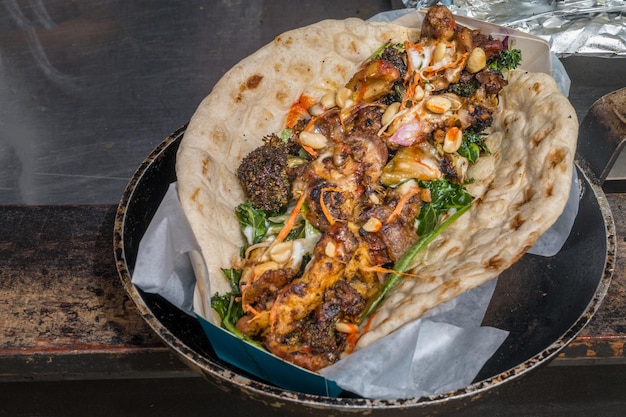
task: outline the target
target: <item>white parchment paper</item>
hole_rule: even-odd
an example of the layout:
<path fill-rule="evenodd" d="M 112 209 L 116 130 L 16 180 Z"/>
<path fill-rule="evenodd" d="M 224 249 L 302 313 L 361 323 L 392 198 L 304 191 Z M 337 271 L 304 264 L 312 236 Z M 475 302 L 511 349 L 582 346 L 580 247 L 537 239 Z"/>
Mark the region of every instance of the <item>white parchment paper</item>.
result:
<path fill-rule="evenodd" d="M 368 398 L 385 399 L 412 398 L 442 393 L 469 385 L 489 358 L 493 355 L 508 335 L 507 331 L 489 327 L 480 327 L 483 317 L 496 285 L 495 279 L 480 287 L 465 293 L 433 310 L 425 317 L 408 324 L 393 333 L 350 355 L 333 365 L 322 370 L 321 374 L 345 389 Z"/>
<path fill-rule="evenodd" d="M 483 366 L 507 337 L 508 331 L 481 326 L 481 322 L 490 300 L 497 280 L 493 280 L 431 310 L 427 315 L 369 346 L 350 355 L 320 373 L 328 379 L 335 380 L 340 387 L 359 395 L 372 399 L 383 398 L 393 399 L 421 397 L 468 386 Z M 179 202 L 175 182 L 169 188 L 139 245 L 137 260 L 132 277 L 133 284 L 147 292 L 160 294 L 177 307 L 191 315 L 197 313 L 211 322 L 209 277 L 196 241 Z M 570 200 L 562 217 L 563 224 L 541 238 L 534 249 L 538 255 L 557 253 L 569 233 L 578 208 L 578 187 L 573 187 Z M 194 295 L 204 301 L 194 311 L 193 304 Z"/>

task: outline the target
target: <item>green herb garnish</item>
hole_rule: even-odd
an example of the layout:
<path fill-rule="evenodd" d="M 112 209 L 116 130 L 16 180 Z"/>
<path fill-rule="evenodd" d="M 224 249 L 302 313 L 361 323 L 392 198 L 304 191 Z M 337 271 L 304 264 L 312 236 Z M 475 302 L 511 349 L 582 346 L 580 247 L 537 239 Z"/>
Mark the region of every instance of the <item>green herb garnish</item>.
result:
<path fill-rule="evenodd" d="M 521 50 L 517 49 L 506 49 L 508 50 L 503 50 L 497 55 L 492 56 L 488 61 L 487 65 L 490 69 L 502 72 L 504 70 L 510 70 L 516 68 L 520 63 L 522 59 Z"/>
<path fill-rule="evenodd" d="M 482 133 L 470 131 L 463 131 L 463 139 L 460 147 L 457 152 L 462 156 L 468 159 L 471 164 L 475 163 L 480 156 L 481 152 L 490 153 L 488 148 L 483 139 L 486 135 L 485 133 Z"/>
<path fill-rule="evenodd" d="M 286 128 L 281 131 L 280 138 L 281 139 L 283 143 L 288 143 L 290 140 L 293 134 L 293 130 L 288 128 Z"/>
<path fill-rule="evenodd" d="M 394 43 L 391 41 L 387 41 L 371 54 L 371 56 L 364 62 L 367 63 L 373 61 L 373 60 L 381 58 L 386 49 L 391 47 L 399 51 L 404 51 L 404 44 L 402 43 Z"/>

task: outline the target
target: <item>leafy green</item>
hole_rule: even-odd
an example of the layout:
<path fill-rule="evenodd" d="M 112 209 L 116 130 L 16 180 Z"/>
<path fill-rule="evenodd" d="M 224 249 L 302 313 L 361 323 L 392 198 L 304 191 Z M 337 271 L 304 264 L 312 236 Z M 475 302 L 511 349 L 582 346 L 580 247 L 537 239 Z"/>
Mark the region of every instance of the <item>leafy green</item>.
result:
<path fill-rule="evenodd" d="M 280 138 L 281 139 L 283 143 L 288 143 L 290 140 L 293 134 L 293 130 L 288 128 L 286 128 L 281 131 Z"/>
<path fill-rule="evenodd" d="M 463 139 L 460 147 L 458 150 L 458 154 L 468 159 L 471 164 L 475 163 L 480 156 L 481 152 L 490 153 L 488 148 L 483 139 L 486 134 L 477 132 L 469 131 L 463 131 Z"/>
<path fill-rule="evenodd" d="M 503 69 L 510 70 L 516 68 L 520 63 L 522 59 L 521 50 L 517 49 L 504 49 L 497 55 L 492 56 L 488 61 L 487 65 L 490 69 L 502 72 Z"/>
<path fill-rule="evenodd" d="M 471 204 L 472 196 L 466 191 L 462 185 L 453 183 L 446 179 L 428 181 L 420 181 L 420 187 L 430 189 L 431 201 L 423 204 L 417 219 L 418 223 L 417 230 L 418 235 L 422 236 L 433 231 L 436 227 L 441 215 L 451 209 L 459 209 Z"/>
<path fill-rule="evenodd" d="M 471 78 L 469 81 L 450 84 L 448 88 L 448 91 L 457 95 L 461 97 L 471 97 L 477 89 L 480 84 L 475 78 Z"/>
<path fill-rule="evenodd" d="M 231 292 L 223 295 L 219 294 L 216 294 L 211 297 L 211 307 L 217 312 L 221 319 L 224 327 L 229 318 L 229 313 L 234 299 L 235 298 L 231 296 Z"/>
<path fill-rule="evenodd" d="M 240 224 L 241 229 L 249 244 L 255 244 L 261 242 L 265 236 L 268 230 L 267 215 L 264 211 L 253 207 L 251 201 L 247 201 L 237 206 L 235 212 Z"/>
<path fill-rule="evenodd" d="M 229 282 L 231 289 L 232 293 L 237 296 L 241 294 L 240 291 L 239 283 L 241 279 L 242 271 L 238 269 L 233 268 L 229 269 L 222 268 L 222 271 Z"/>
<path fill-rule="evenodd" d="M 241 297 L 241 292 L 239 288 L 239 282 L 243 271 L 236 269 L 222 269 L 222 271 L 230 283 L 231 288 L 231 292 L 222 295 L 218 293 L 211 297 L 211 307 L 217 312 L 221 319 L 223 327 L 230 331 L 238 337 L 244 338 L 244 335 L 236 329 L 236 323 L 244 314 L 240 299 Z"/>
<path fill-rule="evenodd" d="M 242 271 L 235 269 L 221 269 L 229 281 L 231 286 L 232 291 L 222 295 L 218 293 L 211 296 L 211 306 L 218 314 L 221 320 L 222 327 L 226 329 L 239 338 L 247 341 L 259 347 L 262 347 L 248 336 L 239 331 L 236 326 L 239 319 L 245 315 L 241 301 L 241 292 L 239 288 L 239 281 L 241 278 Z"/>
<path fill-rule="evenodd" d="M 396 263 L 393 268 L 394 272 L 387 279 L 379 296 L 366 308 L 360 318 L 361 322 L 374 311 L 389 291 L 402 278 L 403 274 L 411 265 L 416 255 L 463 214 L 471 208 L 473 198 L 462 185 L 453 183 L 446 179 L 428 181 L 419 181 L 420 187 L 430 189 L 431 202 L 423 204 L 419 213 L 417 231 L 420 238 Z M 441 222 L 444 213 L 450 214 Z M 450 213 L 451 208 L 455 211 Z"/>

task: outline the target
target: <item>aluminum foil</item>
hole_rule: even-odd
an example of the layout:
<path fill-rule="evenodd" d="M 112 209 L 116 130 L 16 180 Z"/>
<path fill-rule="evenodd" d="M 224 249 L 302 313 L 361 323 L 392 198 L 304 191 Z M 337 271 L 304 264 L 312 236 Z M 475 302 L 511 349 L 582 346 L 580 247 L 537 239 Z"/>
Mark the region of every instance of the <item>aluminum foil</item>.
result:
<path fill-rule="evenodd" d="M 512 28 L 540 37 L 548 41 L 552 51 L 560 58 L 575 54 L 605 57 L 626 57 L 626 1 L 622 0 L 507 0 L 446 0 L 438 2 L 445 5 L 455 14 L 474 18 Z M 439 3 L 435 0 L 401 0 L 406 8 L 424 8 Z"/>

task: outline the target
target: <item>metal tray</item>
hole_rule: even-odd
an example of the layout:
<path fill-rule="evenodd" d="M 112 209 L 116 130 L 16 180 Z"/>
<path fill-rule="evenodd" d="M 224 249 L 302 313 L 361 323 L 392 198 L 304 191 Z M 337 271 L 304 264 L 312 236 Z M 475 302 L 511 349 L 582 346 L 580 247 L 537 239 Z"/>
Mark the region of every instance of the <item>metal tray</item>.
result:
<path fill-rule="evenodd" d="M 188 366 L 208 380 L 227 391 L 239 391 L 244 398 L 258 401 L 280 409 L 283 415 L 314 415 L 321 412 L 344 415 L 367 412 L 373 415 L 401 416 L 425 412 L 438 414 L 462 408 L 486 395 L 505 382 L 512 381 L 549 362 L 579 333 L 597 310 L 608 289 L 615 263 L 615 228 L 607 200 L 602 190 L 597 167 L 606 168 L 600 163 L 590 164 L 578 157 L 577 168 L 581 186 L 579 212 L 571 233 L 562 250 L 553 257 L 526 255 L 501 275 L 483 324 L 510 330 L 510 335 L 496 353 L 485 365 L 473 383 L 465 388 L 430 397 L 398 400 L 372 400 L 349 395 L 333 398 L 287 391 L 249 375 L 217 359 L 198 322 L 157 295 L 148 294 L 136 288 L 131 281 L 140 240 L 170 183 L 176 181 L 175 170 L 176 153 L 186 127 L 182 127 L 162 142 L 141 165 L 128 185 L 118 207 L 114 233 L 114 249 L 118 271 L 125 288 L 146 321 L 165 342 Z"/>

